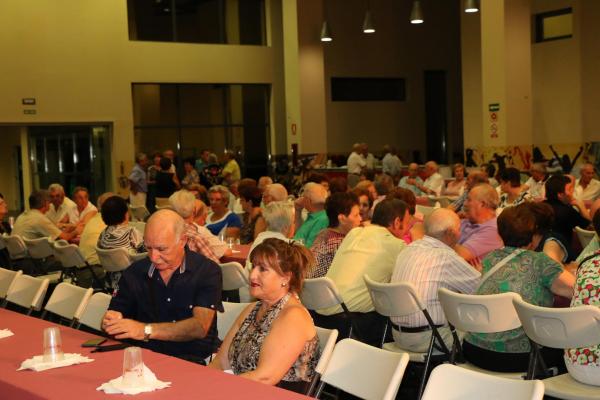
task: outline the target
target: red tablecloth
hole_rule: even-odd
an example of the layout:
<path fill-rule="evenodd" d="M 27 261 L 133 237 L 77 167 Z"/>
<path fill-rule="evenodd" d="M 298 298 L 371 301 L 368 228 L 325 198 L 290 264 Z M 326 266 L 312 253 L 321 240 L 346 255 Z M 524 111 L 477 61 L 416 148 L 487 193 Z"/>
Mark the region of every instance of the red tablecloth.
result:
<path fill-rule="evenodd" d="M 229 262 L 238 262 L 244 266 L 250 251 L 251 245 L 234 245 L 233 249 L 234 253 L 229 256 L 224 256 L 220 259 L 222 263 Z"/>
<path fill-rule="evenodd" d="M 83 342 L 95 336 L 60 325 L 64 351 L 70 353 L 80 353 L 93 359 L 94 362 L 38 372 L 27 370 L 16 372 L 23 360 L 42 353 L 42 332 L 44 328 L 57 325 L 51 323 L 0 308 L 0 329 L 9 328 L 16 335 L 0 340 L 0 399 L 108 399 L 179 399 L 196 398 L 204 400 L 217 399 L 308 399 L 305 396 L 248 380 L 147 350 L 143 350 L 143 361 L 156 375 L 159 380 L 172 382 L 172 387 L 134 396 L 118 395 L 108 395 L 95 389 L 101 384 L 120 375 L 122 368 L 123 350 L 90 354 L 91 349 L 79 347 Z"/>

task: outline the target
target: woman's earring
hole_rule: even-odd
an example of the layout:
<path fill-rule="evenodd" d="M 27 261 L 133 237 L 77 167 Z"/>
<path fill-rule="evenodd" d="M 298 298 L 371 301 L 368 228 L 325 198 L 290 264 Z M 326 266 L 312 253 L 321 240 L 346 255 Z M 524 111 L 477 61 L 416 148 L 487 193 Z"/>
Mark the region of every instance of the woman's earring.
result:
<path fill-rule="evenodd" d="M 283 287 L 284 287 L 288 284 L 286 282 L 282 282 L 281 285 Z"/>

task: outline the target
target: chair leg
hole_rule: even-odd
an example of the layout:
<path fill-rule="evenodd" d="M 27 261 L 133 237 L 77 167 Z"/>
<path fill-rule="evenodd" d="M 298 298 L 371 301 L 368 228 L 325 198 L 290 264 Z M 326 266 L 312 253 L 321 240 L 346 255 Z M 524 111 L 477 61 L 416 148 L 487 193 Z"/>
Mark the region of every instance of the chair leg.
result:
<path fill-rule="evenodd" d="M 427 355 L 425 360 L 425 364 L 423 373 L 421 381 L 419 386 L 419 390 L 417 400 L 420 400 L 422 396 L 427 378 L 430 362 L 432 355 L 433 350 L 433 346 L 435 338 L 433 331 L 432 333 L 428 350 Z"/>
<path fill-rule="evenodd" d="M 382 338 L 380 348 L 383 348 L 385 341 L 388 329 L 389 325 L 390 327 L 391 322 L 389 318 L 387 318 L 385 326 L 384 326 Z"/>
<path fill-rule="evenodd" d="M 43 320 L 45 320 L 45 318 L 47 314 L 47 310 L 44 310 L 41 315 L 40 318 Z"/>
<path fill-rule="evenodd" d="M 308 396 L 312 396 L 311 395 L 315 389 L 318 383 L 320 378 L 320 374 L 315 372 L 315 376 L 314 376 L 308 389 L 306 393 L 304 393 Z"/>
<path fill-rule="evenodd" d="M 318 399 L 325 385 L 325 382 L 321 381 L 318 386 L 317 390 L 314 397 Z"/>
<path fill-rule="evenodd" d="M 29 316 L 30 316 L 34 309 L 33 307 L 30 307 L 27 312 L 26 315 Z"/>

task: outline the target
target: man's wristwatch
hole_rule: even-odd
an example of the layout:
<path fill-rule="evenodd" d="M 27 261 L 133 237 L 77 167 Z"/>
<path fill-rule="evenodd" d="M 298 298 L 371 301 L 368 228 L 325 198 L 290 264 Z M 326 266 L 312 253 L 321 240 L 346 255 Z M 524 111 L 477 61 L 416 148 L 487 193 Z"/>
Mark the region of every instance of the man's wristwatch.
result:
<path fill-rule="evenodd" d="M 152 333 L 152 328 L 151 324 L 146 324 L 144 327 L 144 337 L 143 341 L 146 342 L 148 342 Z"/>

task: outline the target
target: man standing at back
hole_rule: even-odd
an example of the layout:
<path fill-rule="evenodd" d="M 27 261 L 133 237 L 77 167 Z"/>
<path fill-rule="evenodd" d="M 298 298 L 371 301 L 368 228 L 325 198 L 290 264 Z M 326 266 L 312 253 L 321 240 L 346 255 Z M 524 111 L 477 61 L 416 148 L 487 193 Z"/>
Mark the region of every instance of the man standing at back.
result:
<path fill-rule="evenodd" d="M 204 256 L 186 249 L 185 226 L 183 219 L 172 210 L 159 210 L 151 216 L 147 223 L 144 238 L 145 247 L 148 251 L 148 258 L 135 262 L 123 272 L 116 291 L 102 322 L 102 328 L 117 339 L 134 339 L 139 345 L 161 353 L 199 362 L 214 352 L 219 344 L 216 325 L 216 310 L 223 311 L 221 302 L 222 274 L 218 265 Z"/>
<path fill-rule="evenodd" d="M 148 159 L 145 153 L 139 153 L 136 157 L 136 162 L 129 177 L 130 189 L 130 204 L 134 207 L 145 206 L 146 204 L 147 191 L 148 191 L 146 170 L 148 163 Z"/>
<path fill-rule="evenodd" d="M 361 174 L 366 167 L 366 162 L 365 158 L 361 155 L 362 151 L 362 145 L 359 143 L 355 143 L 353 146 L 353 151 L 349 156 L 347 160 L 348 184 L 351 189 L 359 182 Z"/>
<path fill-rule="evenodd" d="M 474 292 L 480 280 L 480 273 L 456 253 L 453 248 L 457 243 L 460 236 L 460 221 L 458 217 L 453 211 L 445 209 L 436 209 L 425 221 L 425 237 L 412 243 L 398 256 L 392 277 L 390 282 L 410 282 L 414 285 L 422 302 L 427 305 L 427 309 L 435 325 L 444 326 L 438 329 L 446 345 L 450 347 L 452 343 L 452 334 L 446 324 L 446 320 L 438 296 L 438 289 L 442 287 L 458 292 L 469 294 Z M 393 325 L 392 334 L 397 345 L 402 348 L 414 352 L 426 352 L 431 338 L 431 329 L 424 315 L 419 312 L 408 316 L 391 318 Z"/>

